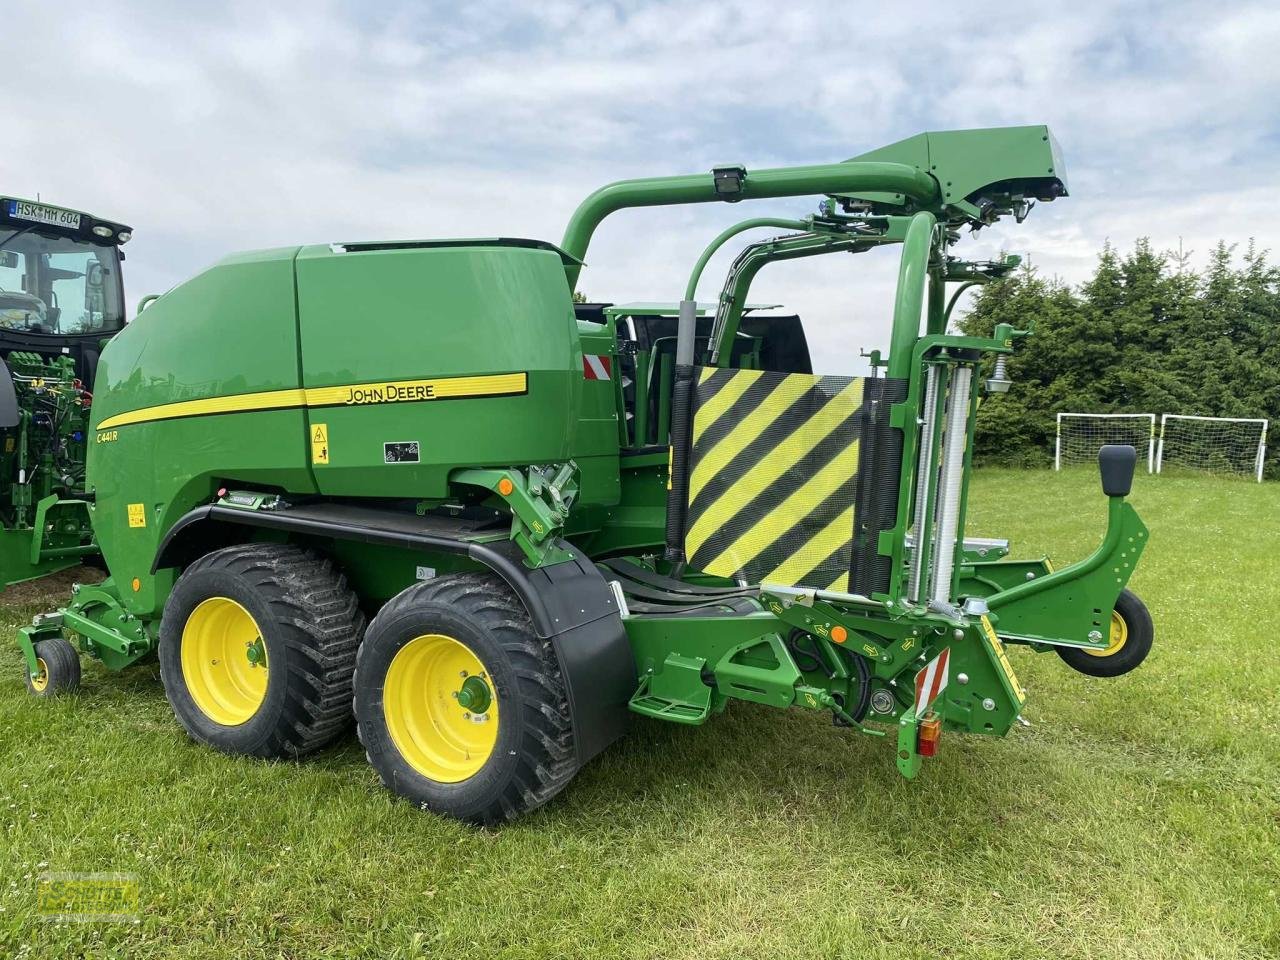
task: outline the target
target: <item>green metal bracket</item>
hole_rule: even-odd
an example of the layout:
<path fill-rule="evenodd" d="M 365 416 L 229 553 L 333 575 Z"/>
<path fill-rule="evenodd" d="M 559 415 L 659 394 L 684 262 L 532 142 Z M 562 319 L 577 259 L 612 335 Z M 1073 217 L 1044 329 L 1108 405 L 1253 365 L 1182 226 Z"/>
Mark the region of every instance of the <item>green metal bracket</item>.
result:
<path fill-rule="evenodd" d="M 872 675 L 886 679 L 895 677 L 912 662 L 920 659 L 926 649 L 959 624 L 940 615 L 907 605 L 889 601 L 869 601 L 865 609 L 820 599 L 813 595 L 794 595 L 766 592 L 764 597 L 767 608 L 781 621 L 809 633 L 821 641 L 830 642 L 833 630 L 840 626 L 845 632 L 844 648 L 872 662 Z"/>
<path fill-rule="evenodd" d="M 802 674 L 782 640 L 777 634 L 768 634 L 731 649 L 714 665 L 713 672 L 717 690 L 725 696 L 778 707 L 787 707 L 795 702 L 797 684 L 802 680 Z"/>
<path fill-rule="evenodd" d="M 82 651 L 98 658 L 110 669 L 117 670 L 136 662 L 155 648 L 154 624 L 148 624 L 129 613 L 121 604 L 112 579 L 108 579 L 97 586 L 74 585 L 72 601 L 68 606 L 56 612 L 35 617 L 31 625 L 18 628 L 18 643 L 29 669 L 36 673 L 35 643 L 56 636 L 79 637 Z"/>
<path fill-rule="evenodd" d="M 33 566 L 49 559 L 80 556 L 96 553 L 98 549 L 94 544 L 67 543 L 62 542 L 72 538 L 79 540 L 81 530 L 89 528 L 90 522 L 87 501 L 75 499 L 62 499 L 56 494 L 50 494 L 36 503 L 33 524 L 33 532 L 30 549 L 30 562 Z M 79 520 L 51 519 L 51 514 L 79 514 Z M 57 545 L 45 546 L 48 540 Z"/>
<path fill-rule="evenodd" d="M 1121 497 L 1108 498 L 1108 525 L 1104 540 L 1090 557 L 1046 575 L 1036 577 L 986 597 L 987 605 L 996 616 L 1001 635 L 1015 642 L 1044 642 L 1098 649 L 1106 648 L 1111 613 L 1119 596 L 1136 566 L 1149 537 L 1149 531 L 1131 504 Z"/>
<path fill-rule="evenodd" d="M 555 544 L 578 493 L 577 467 L 573 460 L 563 464 L 529 468 L 526 475 L 514 469 L 484 469 L 472 468 L 455 471 L 451 476 L 452 481 L 489 490 L 505 501 L 512 513 L 511 539 L 524 551 L 527 565 L 534 568 L 566 561 L 571 557 Z"/>
<path fill-rule="evenodd" d="M 60 613 L 50 613 L 36 616 L 31 624 L 19 628 L 17 641 L 29 673 L 34 676 L 40 672 L 34 647 L 40 640 L 62 636 L 62 619 Z"/>
<path fill-rule="evenodd" d="M 121 603 L 112 580 L 108 579 L 98 586 L 74 585 L 72 603 L 60 611 L 64 631 L 80 635 L 83 651 L 100 659 L 109 669 L 118 670 L 139 660 L 154 649 L 156 639 L 147 629 L 147 624 L 126 610 Z"/>
<path fill-rule="evenodd" d="M 919 773 L 924 759 L 917 753 L 918 729 L 918 720 L 913 709 L 908 709 L 899 717 L 898 736 L 898 749 L 896 761 L 898 770 L 905 779 L 914 780 Z"/>

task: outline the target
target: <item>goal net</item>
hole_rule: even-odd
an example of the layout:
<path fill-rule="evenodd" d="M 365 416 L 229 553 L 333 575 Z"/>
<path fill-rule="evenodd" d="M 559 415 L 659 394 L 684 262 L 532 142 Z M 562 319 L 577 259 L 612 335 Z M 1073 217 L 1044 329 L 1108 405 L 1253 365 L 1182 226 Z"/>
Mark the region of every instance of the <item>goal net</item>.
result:
<path fill-rule="evenodd" d="M 1055 469 L 1060 470 L 1065 465 L 1088 463 L 1096 463 L 1099 447 L 1109 444 L 1125 444 L 1133 446 L 1141 459 L 1146 459 L 1148 474 L 1154 470 L 1155 450 L 1156 418 L 1154 414 L 1094 414 L 1065 412 L 1058 414 L 1055 441 Z"/>
<path fill-rule="evenodd" d="M 1204 417 L 1164 414 L 1161 419 L 1155 471 L 1162 472 L 1169 467 L 1181 467 L 1221 474 L 1243 476 L 1261 481 L 1266 447 L 1267 419 L 1255 419 Z"/>

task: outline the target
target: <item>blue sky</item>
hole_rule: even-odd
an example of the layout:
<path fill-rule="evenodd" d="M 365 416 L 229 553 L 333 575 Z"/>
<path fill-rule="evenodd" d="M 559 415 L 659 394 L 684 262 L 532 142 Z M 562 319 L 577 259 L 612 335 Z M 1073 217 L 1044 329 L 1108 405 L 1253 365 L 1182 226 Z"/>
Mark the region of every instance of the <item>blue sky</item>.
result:
<path fill-rule="evenodd" d="M 0 152 L 0 192 L 42 198 L 132 223 L 126 279 L 128 300 L 167 288 L 231 250 L 300 242 L 407 237 L 513 235 L 558 240 L 574 204 L 596 186 L 621 177 L 697 172 L 731 161 L 754 167 L 839 160 L 923 130 L 1048 122 L 1063 145 L 1073 196 L 1035 211 L 1025 225 L 986 231 L 961 249 L 974 257 L 1011 249 L 1071 283 L 1085 278 L 1104 239 L 1124 248 L 1141 236 L 1203 255 L 1217 239 L 1280 248 L 1280 5 L 1240 3 L 865 4 L 846 2 L 467 3 L 97 3 L 70 7 L 8 0 L 5 33 L 30 51 L 7 76 L 0 121 L 10 148 Z M 888 252 L 773 266 L 759 275 L 753 299 L 789 303 L 807 316 L 819 370 L 853 372 L 859 348 L 884 345 L 894 263 Z M 745 209 L 717 206 L 625 212 L 608 220 L 598 234 L 580 285 L 595 299 L 677 299 L 700 247 Z M 803 215 L 809 201 L 755 203 L 751 214 Z M 732 249 L 713 260 L 700 294 L 715 296 Z"/>

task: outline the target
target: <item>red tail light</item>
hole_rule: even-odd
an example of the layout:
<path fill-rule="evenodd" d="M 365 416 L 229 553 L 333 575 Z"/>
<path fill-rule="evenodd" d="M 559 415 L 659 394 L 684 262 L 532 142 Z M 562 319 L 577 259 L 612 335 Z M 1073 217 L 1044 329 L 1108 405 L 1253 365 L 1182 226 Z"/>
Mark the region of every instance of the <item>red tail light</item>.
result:
<path fill-rule="evenodd" d="M 942 718 L 936 714 L 931 714 L 919 723 L 917 741 L 917 752 L 920 756 L 928 758 L 936 756 L 938 745 L 942 731 Z"/>

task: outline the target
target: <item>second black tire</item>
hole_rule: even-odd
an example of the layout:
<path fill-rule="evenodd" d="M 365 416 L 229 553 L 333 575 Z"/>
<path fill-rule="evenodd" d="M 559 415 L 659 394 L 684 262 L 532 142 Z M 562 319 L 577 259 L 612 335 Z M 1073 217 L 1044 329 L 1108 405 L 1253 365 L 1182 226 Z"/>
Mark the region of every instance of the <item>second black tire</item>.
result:
<path fill-rule="evenodd" d="M 355 683 L 355 712 L 359 737 L 384 786 L 421 807 L 471 823 L 490 825 L 506 822 L 547 802 L 566 786 L 578 769 L 566 688 L 550 641 L 538 637 L 523 606 L 504 581 L 492 574 L 475 573 L 444 576 L 411 586 L 390 600 L 372 621 L 359 652 Z"/>

